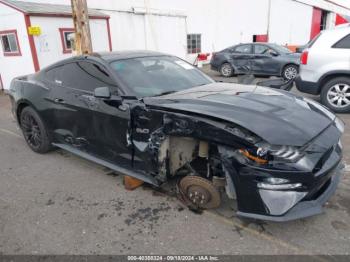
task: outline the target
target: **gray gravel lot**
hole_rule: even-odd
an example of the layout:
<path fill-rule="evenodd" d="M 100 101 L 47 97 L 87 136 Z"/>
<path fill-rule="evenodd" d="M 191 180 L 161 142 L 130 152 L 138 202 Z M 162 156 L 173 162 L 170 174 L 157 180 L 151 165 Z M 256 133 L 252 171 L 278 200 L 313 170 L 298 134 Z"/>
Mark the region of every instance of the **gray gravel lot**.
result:
<path fill-rule="evenodd" d="M 314 217 L 286 223 L 276 223 L 245 221 L 236 217 L 233 210 L 234 204 L 227 203 L 218 210 L 196 214 L 184 208 L 175 197 L 154 190 L 146 185 L 133 191 L 124 190 L 121 177 L 104 168 L 60 150 L 43 155 L 36 154 L 28 148 L 10 112 L 10 104 L 6 95 L 0 95 L 0 254 L 350 254 L 350 191 L 349 166 L 336 193 L 328 203 L 324 214 Z M 350 162 L 350 131 L 346 130 L 343 139 L 345 164 Z M 349 125 L 350 115 L 339 116 Z M 216 73 L 203 69 L 216 79 L 221 79 Z M 234 77 L 223 81 L 237 81 Z"/>

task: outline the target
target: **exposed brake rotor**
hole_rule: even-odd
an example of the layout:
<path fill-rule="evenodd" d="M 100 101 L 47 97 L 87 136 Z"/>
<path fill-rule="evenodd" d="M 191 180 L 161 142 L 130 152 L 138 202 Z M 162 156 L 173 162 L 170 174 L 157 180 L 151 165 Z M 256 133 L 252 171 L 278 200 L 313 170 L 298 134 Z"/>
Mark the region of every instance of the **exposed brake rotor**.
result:
<path fill-rule="evenodd" d="M 179 190 L 181 194 L 184 198 L 185 202 L 198 208 L 207 209 L 215 208 L 220 206 L 221 200 L 220 194 L 217 188 L 213 184 L 213 183 L 206 179 L 198 176 L 189 175 L 181 179 L 178 185 Z"/>

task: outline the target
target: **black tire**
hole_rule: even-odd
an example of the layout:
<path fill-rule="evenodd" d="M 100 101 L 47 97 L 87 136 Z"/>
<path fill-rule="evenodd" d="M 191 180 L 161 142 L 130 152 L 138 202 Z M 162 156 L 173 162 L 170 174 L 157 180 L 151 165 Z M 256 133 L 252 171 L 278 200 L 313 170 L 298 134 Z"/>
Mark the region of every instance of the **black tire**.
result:
<path fill-rule="evenodd" d="M 29 147 L 35 152 L 43 154 L 51 150 L 52 149 L 52 145 L 43 122 L 37 112 L 31 107 L 27 106 L 21 111 L 20 118 L 20 125 L 25 139 Z"/>
<path fill-rule="evenodd" d="M 297 75 L 299 71 L 299 69 L 297 65 L 291 64 L 286 65 L 283 69 L 282 73 L 282 77 L 286 80 L 289 80 L 287 81 L 294 79 Z"/>
<path fill-rule="evenodd" d="M 350 112 L 350 77 L 335 77 L 325 83 L 321 88 L 321 100 L 322 104 L 329 108 L 331 110 L 336 113 L 343 113 Z"/>
<path fill-rule="evenodd" d="M 230 63 L 226 63 L 228 62 L 224 63 L 220 66 L 220 74 L 225 77 L 230 77 L 234 74 L 234 70 Z"/>

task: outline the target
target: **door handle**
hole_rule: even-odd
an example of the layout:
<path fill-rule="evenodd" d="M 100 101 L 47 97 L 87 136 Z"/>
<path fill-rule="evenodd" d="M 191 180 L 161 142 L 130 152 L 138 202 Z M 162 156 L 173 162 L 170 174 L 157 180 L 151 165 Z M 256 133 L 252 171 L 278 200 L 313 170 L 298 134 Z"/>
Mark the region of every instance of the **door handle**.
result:
<path fill-rule="evenodd" d="M 54 101 L 56 103 L 61 103 L 62 104 L 66 102 L 62 99 L 60 98 L 59 98 L 55 98 Z"/>

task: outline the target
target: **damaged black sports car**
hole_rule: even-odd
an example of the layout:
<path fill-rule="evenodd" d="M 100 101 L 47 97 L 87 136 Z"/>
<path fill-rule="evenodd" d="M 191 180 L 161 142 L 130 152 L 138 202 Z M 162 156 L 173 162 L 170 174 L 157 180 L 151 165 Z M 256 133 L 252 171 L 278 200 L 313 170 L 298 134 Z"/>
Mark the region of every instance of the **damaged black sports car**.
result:
<path fill-rule="evenodd" d="M 157 186 L 177 178 L 179 188 L 190 204 L 202 208 L 214 208 L 219 206 L 223 194 L 237 201 L 238 215 L 252 218 L 277 221 L 285 221 L 320 214 L 323 205 L 335 191 L 341 175 L 342 146 L 340 140 L 344 127 L 343 122 L 320 104 L 306 98 L 296 96 L 288 92 L 259 86 L 216 82 L 188 63 L 176 57 L 156 52 L 144 51 L 103 53 L 74 57 L 56 63 L 32 75 L 14 78 L 9 91 L 13 111 L 29 147 L 35 152 L 44 153 L 55 147 L 61 148 L 114 170 L 119 173 L 134 177 Z"/>

